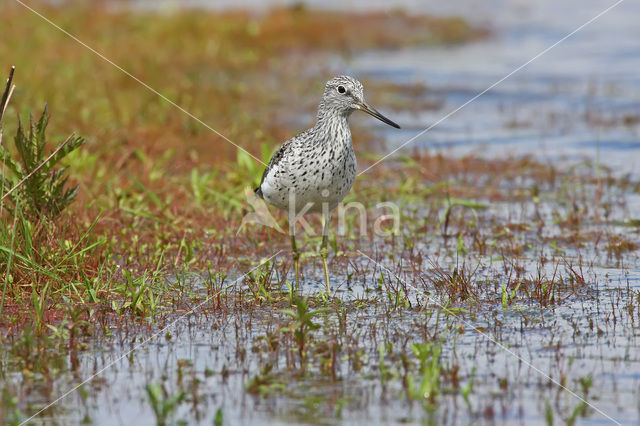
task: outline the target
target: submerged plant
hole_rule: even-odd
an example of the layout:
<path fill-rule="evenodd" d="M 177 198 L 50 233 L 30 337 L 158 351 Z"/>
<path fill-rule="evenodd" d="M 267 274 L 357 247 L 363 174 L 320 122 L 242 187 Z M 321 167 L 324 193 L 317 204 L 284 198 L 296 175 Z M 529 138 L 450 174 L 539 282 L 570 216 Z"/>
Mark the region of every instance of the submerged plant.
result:
<path fill-rule="evenodd" d="M 245 389 L 251 394 L 259 394 L 264 396 L 269 395 L 275 392 L 284 391 L 286 387 L 285 385 L 272 370 L 273 370 L 273 364 L 267 364 L 262 367 L 261 371 L 253 376 L 245 385 Z"/>
<path fill-rule="evenodd" d="M 429 343 L 412 344 L 411 349 L 418 360 L 420 376 L 414 379 L 411 375 L 407 379 L 408 393 L 411 398 L 422 401 L 427 411 L 432 411 L 436 403 L 436 398 L 440 392 L 440 376 L 442 369 L 440 362 L 440 355 L 442 347 L 442 342 L 433 342 Z"/>
<path fill-rule="evenodd" d="M 151 273 L 146 272 L 141 275 L 135 275 L 130 269 L 125 269 L 121 272 L 124 278 L 124 283 L 114 288 L 114 291 L 122 295 L 124 300 L 120 306 L 116 301 L 112 301 L 112 306 L 116 312 L 120 312 L 124 309 L 128 309 L 131 313 L 145 317 L 148 315 L 154 317 L 159 306 L 160 302 L 160 295 L 155 293 L 152 285 L 158 278 L 156 271 Z"/>
<path fill-rule="evenodd" d="M 281 311 L 293 320 L 286 330 L 292 333 L 293 337 L 298 349 L 302 365 L 303 366 L 306 359 L 306 346 L 309 340 L 311 330 L 317 330 L 320 326 L 312 321 L 313 317 L 318 315 L 327 311 L 326 307 L 311 311 L 308 301 L 305 297 L 300 297 L 293 294 L 292 304 L 296 309 L 286 309 Z"/>
<path fill-rule="evenodd" d="M 146 385 L 146 389 L 148 397 L 155 415 L 156 419 L 158 425 L 165 425 L 179 405 L 183 402 L 187 395 L 185 391 L 180 391 L 170 396 L 162 384 L 156 383 Z"/>

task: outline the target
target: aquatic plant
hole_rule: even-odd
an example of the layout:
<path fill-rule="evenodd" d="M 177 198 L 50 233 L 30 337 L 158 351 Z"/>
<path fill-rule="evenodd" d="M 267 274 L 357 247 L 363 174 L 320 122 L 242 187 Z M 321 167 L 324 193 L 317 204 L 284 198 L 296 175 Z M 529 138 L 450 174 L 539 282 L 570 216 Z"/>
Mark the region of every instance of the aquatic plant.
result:
<path fill-rule="evenodd" d="M 184 401 L 187 395 L 185 391 L 179 391 L 171 395 L 168 392 L 162 383 L 147 384 L 145 387 L 150 404 L 156 417 L 156 421 L 158 425 L 163 425 L 167 424 L 171 417 L 175 412 L 180 404 Z"/>
<path fill-rule="evenodd" d="M 282 331 L 291 334 L 297 347 L 301 366 L 303 369 L 306 363 L 307 355 L 306 348 L 312 331 L 317 330 L 320 326 L 312 321 L 314 317 L 328 311 L 328 308 L 320 308 L 313 310 L 309 307 L 308 299 L 292 293 L 291 305 L 295 308 L 281 310 L 282 313 L 289 317 L 291 321 L 288 326 L 282 329 Z"/>
<path fill-rule="evenodd" d="M 407 387 L 409 396 L 414 399 L 421 401 L 427 411 L 433 411 L 436 403 L 436 399 L 440 392 L 440 376 L 442 369 L 440 362 L 440 355 L 442 348 L 442 341 L 438 342 L 415 343 L 411 345 L 411 349 L 418 361 L 418 370 L 420 374 L 416 377 L 408 376 L 407 381 Z"/>

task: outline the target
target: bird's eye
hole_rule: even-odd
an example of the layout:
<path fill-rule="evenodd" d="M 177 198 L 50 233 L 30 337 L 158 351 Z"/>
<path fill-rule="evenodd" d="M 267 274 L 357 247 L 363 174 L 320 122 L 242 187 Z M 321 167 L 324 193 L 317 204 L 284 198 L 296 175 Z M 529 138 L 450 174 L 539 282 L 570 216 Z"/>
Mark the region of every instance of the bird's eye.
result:
<path fill-rule="evenodd" d="M 339 86 L 338 86 L 337 90 L 340 94 L 344 94 L 346 91 L 345 87 L 341 85 Z"/>

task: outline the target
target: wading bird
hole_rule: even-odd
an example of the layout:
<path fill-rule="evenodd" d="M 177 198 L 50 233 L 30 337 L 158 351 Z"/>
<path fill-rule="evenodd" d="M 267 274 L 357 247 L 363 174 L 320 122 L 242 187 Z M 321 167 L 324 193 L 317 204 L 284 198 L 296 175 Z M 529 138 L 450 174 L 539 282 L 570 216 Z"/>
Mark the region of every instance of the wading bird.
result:
<path fill-rule="evenodd" d="M 331 294 L 327 262 L 328 252 L 328 231 L 331 213 L 344 198 L 353 185 L 356 174 L 356 160 L 348 120 L 352 112 L 359 110 L 367 113 L 387 124 L 396 128 L 400 128 L 397 124 L 385 117 L 365 101 L 362 84 L 357 80 L 348 76 L 339 76 L 327 81 L 322 99 L 318 107 L 316 125 L 287 141 L 274 153 L 263 174 L 260 186 L 254 190 L 256 194 L 270 204 L 289 213 L 289 224 L 296 283 L 298 288 L 299 274 L 299 254 L 295 237 L 295 218 L 307 213 L 322 213 L 323 221 L 323 236 L 320 250 L 323 266 L 327 295 Z"/>

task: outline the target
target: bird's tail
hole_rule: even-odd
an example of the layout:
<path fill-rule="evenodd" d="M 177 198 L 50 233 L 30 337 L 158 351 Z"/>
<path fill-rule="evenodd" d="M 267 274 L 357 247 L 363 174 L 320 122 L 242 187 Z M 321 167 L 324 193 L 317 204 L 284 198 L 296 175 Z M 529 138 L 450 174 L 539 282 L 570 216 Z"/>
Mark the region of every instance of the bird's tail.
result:
<path fill-rule="evenodd" d="M 254 189 L 254 191 L 255 195 L 262 199 L 264 199 L 262 191 L 260 186 Z"/>

